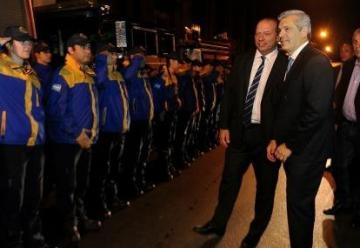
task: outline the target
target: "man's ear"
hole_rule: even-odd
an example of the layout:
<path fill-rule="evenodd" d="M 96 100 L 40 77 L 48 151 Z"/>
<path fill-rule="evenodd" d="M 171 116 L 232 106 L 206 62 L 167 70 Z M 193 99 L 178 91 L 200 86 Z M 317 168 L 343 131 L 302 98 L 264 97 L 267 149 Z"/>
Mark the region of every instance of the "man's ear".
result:
<path fill-rule="evenodd" d="M 11 50 L 11 49 L 13 45 L 13 40 L 11 40 L 7 42 L 3 45 L 5 46 L 7 50 Z"/>
<path fill-rule="evenodd" d="M 308 37 L 308 28 L 306 27 L 302 27 L 300 31 L 303 38 L 304 37 Z"/>
<path fill-rule="evenodd" d="M 67 51 L 69 54 L 73 54 L 74 52 L 74 48 L 73 47 L 69 47 L 68 46 Z"/>

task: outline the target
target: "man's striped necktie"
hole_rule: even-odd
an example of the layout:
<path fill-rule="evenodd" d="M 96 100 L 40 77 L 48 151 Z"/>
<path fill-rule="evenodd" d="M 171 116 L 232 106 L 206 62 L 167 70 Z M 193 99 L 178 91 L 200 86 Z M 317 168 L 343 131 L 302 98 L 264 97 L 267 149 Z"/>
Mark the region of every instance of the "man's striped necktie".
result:
<path fill-rule="evenodd" d="M 251 123 L 251 118 L 253 106 L 256 94 L 259 84 L 263 70 L 265 61 L 265 56 L 261 56 L 262 61 L 259 67 L 258 68 L 253 80 L 247 93 L 243 112 L 243 123 L 245 127 L 249 126 Z"/>

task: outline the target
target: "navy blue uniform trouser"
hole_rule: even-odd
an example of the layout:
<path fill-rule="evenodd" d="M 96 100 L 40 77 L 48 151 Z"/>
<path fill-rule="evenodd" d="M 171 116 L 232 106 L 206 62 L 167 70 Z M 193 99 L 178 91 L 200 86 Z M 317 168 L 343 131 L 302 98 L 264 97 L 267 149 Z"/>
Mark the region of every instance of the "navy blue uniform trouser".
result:
<path fill-rule="evenodd" d="M 82 150 L 78 144 L 53 144 L 51 146 L 51 154 L 54 168 L 56 172 L 55 180 L 56 186 L 56 195 L 57 209 L 64 226 L 63 225 L 65 231 L 72 230 L 73 226 L 77 226 L 77 215 L 81 220 L 87 217 L 84 205 L 84 200 L 88 185 L 90 168 L 91 150 Z"/>
<path fill-rule="evenodd" d="M 113 187 L 111 198 L 116 197 L 120 171 L 125 139 L 125 135 L 120 133 L 116 133 L 100 132 L 98 141 L 93 147 L 91 168 L 90 177 L 90 187 L 89 191 L 90 201 L 90 206 L 97 214 L 101 214 L 101 211 L 108 210 L 107 201 L 111 201 L 111 199 L 107 199 L 106 194 L 106 187 Z"/>
<path fill-rule="evenodd" d="M 0 145 L 0 235 L 0 246 L 5 248 L 12 247 L 16 247 L 24 241 L 27 246 L 40 234 L 41 228 L 39 217 L 39 207 L 42 196 L 43 172 L 43 146 L 28 147 L 24 145 Z M 22 238 L 22 231 L 24 234 L 24 238 Z"/>

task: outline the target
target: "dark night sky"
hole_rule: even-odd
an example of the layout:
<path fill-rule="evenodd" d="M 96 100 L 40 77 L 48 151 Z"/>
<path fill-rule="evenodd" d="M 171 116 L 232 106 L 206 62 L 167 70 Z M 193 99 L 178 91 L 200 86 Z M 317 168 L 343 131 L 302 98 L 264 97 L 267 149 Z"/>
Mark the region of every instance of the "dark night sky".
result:
<path fill-rule="evenodd" d="M 211 27 L 206 27 L 209 19 L 205 13 L 196 15 L 193 15 L 193 20 L 199 22 L 212 34 L 223 31 L 228 31 L 232 37 L 240 42 L 247 38 L 247 43 L 251 42 L 253 32 L 256 21 L 264 17 L 277 17 L 278 14 L 287 9 L 299 9 L 303 10 L 309 14 L 312 20 L 313 30 L 313 37 L 314 41 L 319 41 L 318 36 L 320 28 L 328 28 L 330 36 L 327 42 L 336 47 L 341 41 L 351 41 L 351 37 L 353 30 L 360 26 L 360 0 L 294 0 L 253 0 L 248 3 L 244 3 L 234 0 L 215 0 L 216 17 L 216 21 L 212 21 Z M 204 3 L 209 1 L 198 1 L 197 5 L 192 7 L 196 10 L 192 12 L 201 13 L 200 9 L 204 8 Z M 244 35 L 248 38 L 243 37 Z"/>
<path fill-rule="evenodd" d="M 258 20 L 264 17 L 276 17 L 283 11 L 289 9 L 299 9 L 303 10 L 309 14 L 312 20 L 313 28 L 313 40 L 323 47 L 325 42 L 320 43 L 318 38 L 319 28 L 328 28 L 330 35 L 326 43 L 336 48 L 342 41 L 351 41 L 351 36 L 354 29 L 360 26 L 360 0 L 98 0 L 99 5 L 106 3 L 111 5 L 113 15 L 118 19 L 137 22 L 141 24 L 146 24 L 151 27 L 162 27 L 167 28 L 175 32 L 179 38 L 183 37 L 184 26 L 188 26 L 194 23 L 201 25 L 202 34 L 202 38 L 208 39 L 221 32 L 227 31 L 236 44 L 239 51 L 247 48 L 253 44 L 253 34 L 255 25 Z M 60 2 L 71 1 L 69 0 L 57 0 Z M 338 54 L 335 48 L 334 54 Z"/>

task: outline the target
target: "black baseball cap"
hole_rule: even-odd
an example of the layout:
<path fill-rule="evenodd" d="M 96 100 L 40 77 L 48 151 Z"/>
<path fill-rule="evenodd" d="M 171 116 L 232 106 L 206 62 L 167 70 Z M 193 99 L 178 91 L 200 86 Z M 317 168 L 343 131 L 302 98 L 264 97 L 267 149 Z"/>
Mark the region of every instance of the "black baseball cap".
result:
<path fill-rule="evenodd" d="M 100 53 L 104 51 L 113 52 L 117 52 L 117 48 L 111 43 L 109 43 L 99 42 L 96 46 L 96 53 Z"/>
<path fill-rule="evenodd" d="M 215 60 L 211 60 L 207 59 L 203 61 L 203 62 L 204 67 L 206 65 L 216 66 L 216 61 Z"/>
<path fill-rule="evenodd" d="M 165 58 L 176 60 L 180 62 L 181 61 L 182 61 L 181 57 L 180 56 L 177 52 L 171 52 L 165 56 L 167 57 Z"/>
<path fill-rule="evenodd" d="M 28 32 L 24 27 L 20 26 L 9 26 L 7 27 L 6 27 L 3 33 L 4 38 L 5 37 L 9 37 L 13 40 L 20 41 L 32 41 L 34 40 L 32 36 L 30 36 Z"/>
<path fill-rule="evenodd" d="M 192 62 L 193 61 L 186 56 L 184 56 L 182 60 L 179 62 L 185 64 L 186 63 L 187 64 L 191 64 Z"/>
<path fill-rule="evenodd" d="M 85 46 L 90 45 L 90 42 L 87 36 L 82 33 L 77 33 L 75 34 L 74 34 L 68 39 L 66 44 L 68 48 L 69 47 L 73 47 L 74 45 Z"/>
<path fill-rule="evenodd" d="M 34 53 L 46 52 L 50 52 L 50 48 L 49 48 L 48 44 L 44 43 L 46 42 L 40 41 L 38 42 L 36 42 L 33 49 Z"/>
<path fill-rule="evenodd" d="M 204 64 L 199 60 L 193 60 L 192 63 L 193 66 L 203 66 Z"/>
<path fill-rule="evenodd" d="M 140 46 L 141 47 L 135 47 L 129 50 L 128 53 L 129 57 L 130 55 L 139 54 L 145 54 L 146 51 L 145 48 L 144 48 Z"/>

